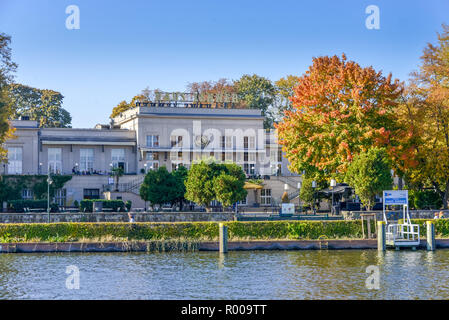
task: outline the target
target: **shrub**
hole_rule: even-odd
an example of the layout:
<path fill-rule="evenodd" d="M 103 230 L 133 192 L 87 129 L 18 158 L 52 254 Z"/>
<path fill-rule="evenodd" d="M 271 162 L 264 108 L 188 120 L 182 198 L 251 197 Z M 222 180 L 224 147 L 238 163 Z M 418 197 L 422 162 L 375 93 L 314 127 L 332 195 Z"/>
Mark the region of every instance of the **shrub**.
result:
<path fill-rule="evenodd" d="M 126 201 L 125 205 L 127 210 L 130 211 L 132 206 L 132 202 L 129 200 L 127 201 Z"/>
<path fill-rule="evenodd" d="M 32 239 L 36 241 L 76 241 L 81 239 L 138 240 L 167 240 L 180 239 L 196 241 L 201 240 L 217 240 L 219 231 L 217 222 L 180 222 L 176 223 L 62 223 L 40 224 L 36 223 L 28 224 L 0 224 L 0 239 L 10 239 L 7 241 L 28 241 Z M 286 221 L 240 222 L 229 222 L 223 223 L 229 227 L 229 240 L 248 239 L 258 240 L 267 239 L 317 239 L 323 235 L 330 239 L 345 238 L 361 238 L 361 221 L 356 220 L 352 221 Z"/>
<path fill-rule="evenodd" d="M 24 208 L 35 209 L 47 209 L 47 200 L 11 200 L 13 201 L 8 201 L 8 208 L 14 210 L 12 211 L 20 213 L 24 212 Z M 51 203 L 50 206 L 51 212 L 58 212 L 59 209 L 57 204 L 55 203 Z"/>
<path fill-rule="evenodd" d="M 92 212 L 93 208 L 93 202 L 102 202 L 103 204 L 103 208 L 111 208 L 113 212 L 121 211 L 125 211 L 125 203 L 121 200 L 114 200 L 94 199 L 85 199 L 80 202 L 80 211 L 85 212 Z"/>

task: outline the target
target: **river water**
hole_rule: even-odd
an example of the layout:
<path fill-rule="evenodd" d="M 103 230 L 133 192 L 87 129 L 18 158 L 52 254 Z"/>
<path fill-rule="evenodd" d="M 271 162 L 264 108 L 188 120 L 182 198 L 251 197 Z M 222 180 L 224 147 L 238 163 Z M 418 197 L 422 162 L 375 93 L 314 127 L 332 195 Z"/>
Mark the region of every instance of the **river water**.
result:
<path fill-rule="evenodd" d="M 389 251 L 380 254 L 375 250 L 346 250 L 342 251 L 250 251 L 230 252 L 225 255 L 213 252 L 125 253 L 65 253 L 43 254 L 0 254 L 0 299 L 449 299 L 449 250 L 439 250 L 435 252 L 419 251 Z M 366 273 L 368 266 L 377 266 L 379 271 L 379 289 L 368 289 L 366 283 L 368 276 L 375 277 L 376 273 Z M 66 273 L 68 265 L 79 269 L 79 289 L 68 289 L 66 283 L 76 287 L 76 281 L 71 281 L 76 275 L 76 269 L 71 269 Z M 369 283 L 376 288 L 375 281 Z"/>

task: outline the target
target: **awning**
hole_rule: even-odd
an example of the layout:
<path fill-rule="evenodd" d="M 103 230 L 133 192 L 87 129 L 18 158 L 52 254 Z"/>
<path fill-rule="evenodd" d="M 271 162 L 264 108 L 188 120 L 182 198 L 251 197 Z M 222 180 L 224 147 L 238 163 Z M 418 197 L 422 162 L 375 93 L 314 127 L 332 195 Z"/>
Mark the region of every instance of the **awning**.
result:
<path fill-rule="evenodd" d="M 263 186 L 258 184 L 247 182 L 245 182 L 244 189 L 263 189 Z"/>
<path fill-rule="evenodd" d="M 339 183 L 338 185 L 333 188 L 330 187 L 319 191 L 319 193 L 329 196 L 333 194 L 341 194 L 345 193 L 345 191 L 349 189 L 349 190 L 352 189 L 350 186 L 344 183 Z"/>

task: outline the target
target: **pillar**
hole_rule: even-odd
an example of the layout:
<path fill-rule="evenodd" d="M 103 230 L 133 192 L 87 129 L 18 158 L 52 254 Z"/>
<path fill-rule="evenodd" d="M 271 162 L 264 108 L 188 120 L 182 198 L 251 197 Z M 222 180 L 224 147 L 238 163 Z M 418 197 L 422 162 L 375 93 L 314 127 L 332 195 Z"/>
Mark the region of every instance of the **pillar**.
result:
<path fill-rule="evenodd" d="M 386 226 L 384 221 L 378 221 L 377 224 L 377 229 L 378 235 L 377 233 L 378 246 L 378 250 L 381 251 L 385 251 L 386 249 Z"/>
<path fill-rule="evenodd" d="M 430 251 L 434 251 L 436 247 L 435 240 L 435 228 L 434 221 L 426 221 L 427 233 L 427 250 Z"/>
<path fill-rule="evenodd" d="M 222 253 L 227 253 L 228 249 L 227 241 L 228 239 L 228 230 L 227 226 L 224 226 L 223 223 L 220 223 L 219 226 L 219 252 Z"/>

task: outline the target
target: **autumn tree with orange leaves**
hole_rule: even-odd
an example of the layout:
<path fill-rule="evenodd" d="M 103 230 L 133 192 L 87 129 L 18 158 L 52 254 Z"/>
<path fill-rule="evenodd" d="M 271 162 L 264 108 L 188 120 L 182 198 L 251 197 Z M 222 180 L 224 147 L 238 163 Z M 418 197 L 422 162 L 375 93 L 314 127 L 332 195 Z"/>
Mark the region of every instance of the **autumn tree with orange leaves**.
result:
<path fill-rule="evenodd" d="M 429 43 L 424 50 L 421 60 L 420 69 L 412 74 L 412 80 L 400 108 L 401 114 L 400 118 L 404 126 L 416 132 L 407 139 L 409 144 L 416 143 L 412 140 L 417 140 L 416 166 L 408 168 L 405 173 L 406 180 L 409 185 L 416 189 L 432 188 L 440 195 L 444 208 L 448 209 L 449 199 L 449 25 L 443 25 L 443 32 L 438 35 L 438 41 L 436 45 Z"/>
<path fill-rule="evenodd" d="M 401 128 L 395 112 L 403 89 L 399 80 L 392 80 L 391 74 L 386 77 L 371 67 L 362 67 L 355 62 L 347 60 L 344 53 L 341 58 L 336 56 L 331 57 L 325 56 L 313 59 L 313 64 L 305 74 L 299 78 L 298 85 L 294 89 L 294 94 L 291 98 L 293 109 L 285 111 L 285 118 L 277 125 L 279 141 L 290 163 L 290 170 L 299 173 L 305 171 L 308 176 L 314 176 L 319 180 L 327 180 L 332 176 L 342 181 L 348 166 L 356 155 L 367 151 L 373 146 L 384 147 L 391 158 L 391 162 L 406 166 L 410 165 L 407 154 L 415 152 L 413 147 L 403 147 L 400 139 L 408 134 L 406 130 Z M 404 170 L 401 166 L 396 170 Z"/>

